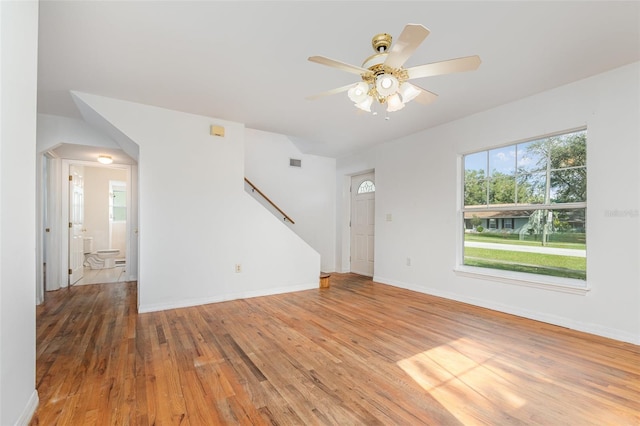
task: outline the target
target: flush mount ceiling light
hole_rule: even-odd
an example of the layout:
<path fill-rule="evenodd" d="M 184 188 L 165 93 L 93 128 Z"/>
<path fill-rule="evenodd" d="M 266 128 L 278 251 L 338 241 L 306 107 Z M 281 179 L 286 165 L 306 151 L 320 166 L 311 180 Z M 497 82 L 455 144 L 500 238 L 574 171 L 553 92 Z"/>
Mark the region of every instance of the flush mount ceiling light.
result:
<path fill-rule="evenodd" d="M 112 157 L 108 155 L 99 155 L 97 159 L 97 161 L 103 164 L 107 165 L 112 163 L 113 161 Z"/>
<path fill-rule="evenodd" d="M 372 47 L 376 53 L 365 60 L 361 67 L 352 65 L 321 56 L 308 57 L 309 61 L 318 63 L 340 69 L 360 76 L 362 81 L 306 98 L 315 99 L 325 96 L 347 91 L 349 97 L 356 107 L 371 113 L 371 106 L 375 100 L 381 104 L 387 104 L 387 112 L 393 112 L 404 108 L 405 104 L 414 99 L 423 104 L 427 104 L 434 101 L 438 95 L 408 82 L 408 80 L 438 75 L 475 70 L 480 66 L 480 59 L 477 55 L 453 59 L 404 69 L 403 65 L 428 35 L 430 31 L 422 25 L 416 24 L 407 24 L 396 42 L 391 46 L 392 38 L 389 34 L 383 33 L 375 35 L 372 40 Z"/>

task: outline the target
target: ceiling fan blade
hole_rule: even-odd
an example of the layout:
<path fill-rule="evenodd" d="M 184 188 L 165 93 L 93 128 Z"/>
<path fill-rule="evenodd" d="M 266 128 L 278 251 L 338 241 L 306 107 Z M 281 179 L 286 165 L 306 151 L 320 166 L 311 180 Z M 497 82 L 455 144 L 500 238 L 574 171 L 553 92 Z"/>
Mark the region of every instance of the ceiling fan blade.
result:
<path fill-rule="evenodd" d="M 407 69 L 409 79 L 421 78 L 452 73 L 476 70 L 480 66 L 481 61 L 478 55 L 454 59 L 413 67 Z"/>
<path fill-rule="evenodd" d="M 432 92 L 415 85 L 416 84 L 412 84 L 416 89 L 420 90 L 420 94 L 415 98 L 415 101 L 421 104 L 425 105 L 433 102 L 438 99 L 438 95 Z M 410 84 L 408 83 L 403 83 L 406 84 Z"/>
<path fill-rule="evenodd" d="M 353 83 L 348 85 L 337 88 L 332 89 L 328 91 L 306 97 L 305 99 L 310 100 L 314 100 L 327 96 L 347 91 L 351 88 L 357 84 L 358 83 Z"/>
<path fill-rule="evenodd" d="M 360 67 L 352 65 L 335 60 L 321 56 L 312 56 L 308 58 L 309 61 L 314 62 L 332 67 L 355 74 L 360 75 L 366 73 L 370 73 L 370 70 Z"/>
<path fill-rule="evenodd" d="M 393 44 L 385 61 L 384 65 L 394 68 L 400 68 L 429 34 L 429 30 L 423 26 L 418 24 L 407 24 L 400 35 Z"/>

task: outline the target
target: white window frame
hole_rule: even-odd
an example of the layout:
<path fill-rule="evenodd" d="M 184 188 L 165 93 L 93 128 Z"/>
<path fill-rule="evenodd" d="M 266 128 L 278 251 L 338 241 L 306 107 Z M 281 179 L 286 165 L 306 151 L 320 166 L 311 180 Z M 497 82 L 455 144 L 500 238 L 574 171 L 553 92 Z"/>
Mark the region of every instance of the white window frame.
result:
<path fill-rule="evenodd" d="M 109 180 L 109 223 L 126 223 L 126 213 L 128 206 L 126 203 L 126 182 L 122 181 L 114 180 Z M 124 190 L 119 192 L 125 192 L 125 220 L 115 220 L 114 209 L 114 193 L 116 192 L 116 188 L 124 188 Z M 121 205 L 116 207 L 122 207 Z"/>
<path fill-rule="evenodd" d="M 464 265 L 464 244 L 465 236 L 464 215 L 465 211 L 464 200 L 464 189 L 465 177 L 464 156 L 475 153 L 525 143 L 529 141 L 537 140 L 580 131 L 586 131 L 587 127 L 579 127 L 539 136 L 479 150 L 475 150 L 459 154 L 457 158 L 457 169 L 458 173 L 457 188 L 457 223 L 464 226 L 456 226 L 457 231 L 456 246 L 456 261 L 454 271 L 456 275 L 502 283 L 543 289 L 573 294 L 584 295 L 591 291 L 588 278 L 584 280 L 546 275 L 471 266 Z M 587 216 L 587 202 L 556 204 L 538 204 L 532 205 L 538 210 L 578 209 L 583 207 Z M 489 205 L 472 208 L 473 210 L 482 211 L 515 210 L 511 207 L 499 207 Z"/>

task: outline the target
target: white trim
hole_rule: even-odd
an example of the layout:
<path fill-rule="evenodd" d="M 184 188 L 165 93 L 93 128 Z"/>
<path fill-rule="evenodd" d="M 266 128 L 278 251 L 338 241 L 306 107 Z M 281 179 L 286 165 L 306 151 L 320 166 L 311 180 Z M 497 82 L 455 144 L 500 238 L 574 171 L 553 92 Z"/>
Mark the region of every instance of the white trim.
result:
<path fill-rule="evenodd" d="M 503 205 L 505 204 L 495 205 L 487 204 L 467 206 L 462 206 L 462 211 L 466 213 L 469 212 L 475 213 L 476 212 L 513 211 L 544 210 L 556 210 L 579 209 L 587 209 L 587 202 L 570 202 L 572 203 L 550 204 L 521 204 Z"/>
<path fill-rule="evenodd" d="M 501 270 L 490 268 L 484 268 L 461 265 L 454 269 L 456 275 L 480 279 L 488 280 L 505 284 L 511 284 L 542 289 L 568 293 L 582 295 L 584 295 L 591 290 L 586 281 L 575 279 L 557 277 L 546 275 L 539 275 L 520 272 Z"/>
<path fill-rule="evenodd" d="M 128 236 L 126 246 L 127 255 L 132 257 L 125 259 L 127 267 L 125 268 L 128 273 L 127 281 L 138 281 L 139 261 L 140 257 L 139 252 L 139 195 L 138 166 L 135 164 L 129 167 L 127 173 L 127 230 Z M 135 264 L 135 274 L 132 272 L 133 268 L 133 264 Z M 140 288 L 138 282 L 138 296 L 140 293 Z"/>
<path fill-rule="evenodd" d="M 490 146 L 489 148 L 477 150 L 473 150 L 462 152 L 461 155 L 463 156 L 480 152 L 503 148 L 508 147 L 512 145 L 516 145 L 536 141 L 542 139 L 550 138 L 561 135 L 584 131 L 588 130 L 588 126 L 585 124 L 580 125 L 580 126 L 567 129 L 554 131 L 549 133 L 545 133 L 538 136 L 525 138 L 514 141 L 502 143 Z"/>
<path fill-rule="evenodd" d="M 44 295 L 45 291 L 44 284 L 44 270 L 43 266 L 44 262 L 45 233 L 44 214 L 44 197 L 46 193 L 42 191 L 44 186 L 43 181 L 46 177 L 44 171 L 47 162 L 45 155 L 41 154 L 36 154 L 36 301 L 36 305 L 40 305 L 44 300 Z"/>
<path fill-rule="evenodd" d="M 131 265 L 134 258 L 132 250 L 132 246 L 131 242 L 133 238 L 137 238 L 137 219 L 136 222 L 136 230 L 134 233 L 134 224 L 132 218 L 132 205 L 134 201 L 132 193 L 133 186 L 132 179 L 132 168 L 130 164 L 126 169 L 126 238 L 125 245 L 126 253 L 125 260 L 126 270 L 130 272 L 131 268 L 129 265 Z M 138 279 L 130 273 L 127 277 L 128 281 L 133 281 Z M 136 254 L 135 259 L 140 259 Z M 135 202 L 138 202 L 136 198 Z"/>
<path fill-rule="evenodd" d="M 493 302 L 475 298 L 462 296 L 454 293 L 440 291 L 378 276 L 374 276 L 373 281 L 417 292 L 473 305 L 479 307 L 497 311 L 529 319 L 563 327 L 582 332 L 596 335 L 638 345 L 640 345 L 640 336 L 635 334 L 591 323 L 586 323 L 573 320 L 569 318 L 552 315 Z"/>
<path fill-rule="evenodd" d="M 46 180 L 39 180 L 37 188 L 38 198 L 42 200 L 46 192 L 46 204 L 40 205 L 38 214 L 42 216 L 43 220 L 41 225 L 50 229 L 48 235 L 43 231 L 41 244 L 38 255 L 40 260 L 47 265 L 46 270 L 47 278 L 45 283 L 43 269 L 41 268 L 43 275 L 38 277 L 44 283 L 44 291 L 58 290 L 61 286 L 59 281 L 60 277 L 60 273 L 59 269 L 60 265 L 61 242 L 59 225 L 61 222 L 61 209 L 60 205 L 61 195 L 60 183 L 61 163 L 61 159 L 56 157 L 54 152 L 48 151 L 41 154 L 43 161 L 47 161 L 47 173 Z M 47 213 L 46 218 L 46 224 L 44 221 L 44 215 L 45 209 Z"/>
<path fill-rule="evenodd" d="M 176 303 L 171 302 L 165 303 L 139 305 L 138 310 L 139 314 L 174 309 L 190 307 L 209 304 L 235 300 L 266 296 L 315 289 L 319 288 L 319 282 L 314 283 L 302 284 L 292 286 L 272 288 L 269 289 L 228 294 L 219 296 L 184 300 Z"/>
<path fill-rule="evenodd" d="M 15 423 L 15 426 L 28 426 L 39 404 L 39 398 L 37 390 L 34 390 L 21 414 Z"/>
<path fill-rule="evenodd" d="M 69 276 L 68 272 L 69 266 L 69 225 L 69 182 L 68 178 L 70 171 L 70 164 L 71 160 L 63 159 L 61 165 L 61 174 L 58 176 L 60 180 L 60 211 L 61 211 L 59 227 L 61 231 L 59 236 L 61 249 L 59 255 L 60 264 L 59 273 L 59 287 L 64 288 L 69 286 Z"/>

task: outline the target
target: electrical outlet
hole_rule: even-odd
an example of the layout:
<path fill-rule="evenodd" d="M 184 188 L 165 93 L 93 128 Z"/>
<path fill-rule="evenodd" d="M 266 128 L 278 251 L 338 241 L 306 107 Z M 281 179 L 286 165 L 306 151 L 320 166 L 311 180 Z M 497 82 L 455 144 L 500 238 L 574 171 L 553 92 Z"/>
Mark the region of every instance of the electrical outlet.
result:
<path fill-rule="evenodd" d="M 236 264 L 235 267 L 235 271 L 236 273 L 240 273 L 242 272 L 242 268 L 241 264 Z"/>
<path fill-rule="evenodd" d="M 412 261 L 410 257 L 407 257 L 406 260 L 406 264 L 407 266 L 411 266 L 411 263 Z"/>

